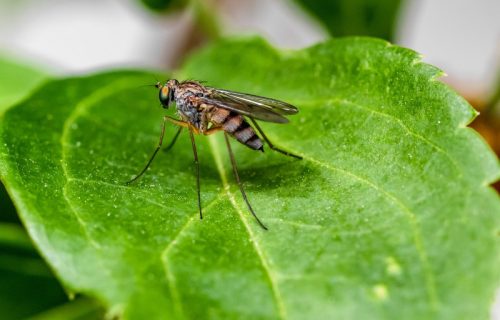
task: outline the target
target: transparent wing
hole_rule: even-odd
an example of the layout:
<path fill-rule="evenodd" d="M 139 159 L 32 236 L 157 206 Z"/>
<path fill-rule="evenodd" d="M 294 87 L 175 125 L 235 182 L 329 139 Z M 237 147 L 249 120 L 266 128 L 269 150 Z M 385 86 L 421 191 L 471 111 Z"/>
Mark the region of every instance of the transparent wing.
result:
<path fill-rule="evenodd" d="M 246 116 L 256 119 L 264 121 L 279 123 L 287 123 L 288 119 L 283 116 L 270 110 L 262 108 L 262 107 L 235 100 L 224 96 L 217 96 L 215 97 L 200 97 L 198 98 L 200 102 L 220 108 L 226 109 L 237 113 Z"/>
<path fill-rule="evenodd" d="M 250 94 L 215 88 L 211 88 L 214 95 L 214 98 L 221 97 L 238 102 L 266 110 L 271 111 L 278 114 L 285 115 L 290 115 L 298 113 L 298 109 L 294 106 L 282 101 L 274 99 Z"/>

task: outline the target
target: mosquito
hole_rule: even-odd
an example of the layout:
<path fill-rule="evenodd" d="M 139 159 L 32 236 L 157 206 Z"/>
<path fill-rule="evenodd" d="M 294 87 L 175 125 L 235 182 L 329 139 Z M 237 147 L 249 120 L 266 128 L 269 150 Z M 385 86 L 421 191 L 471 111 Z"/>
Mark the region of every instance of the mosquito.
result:
<path fill-rule="evenodd" d="M 288 123 L 286 116 L 298 113 L 298 108 L 285 102 L 269 98 L 205 86 L 195 81 L 186 81 L 180 82 L 172 78 L 164 84 L 157 82 L 155 87 L 159 89 L 159 99 L 163 108 L 168 109 L 171 103 L 175 103 L 179 119 L 164 115 L 158 145 L 146 165 L 136 176 L 125 184 L 129 185 L 139 179 L 149 167 L 162 146 L 165 130 L 165 124 L 169 122 L 179 127 L 172 140 L 165 150 L 171 150 L 182 130 L 186 128 L 189 132 L 196 169 L 196 178 L 199 215 L 203 219 L 200 191 L 200 170 L 197 150 L 194 138 L 194 134 L 210 135 L 219 131 L 223 131 L 235 179 L 239 187 L 242 196 L 249 210 L 261 227 L 265 230 L 269 230 L 258 217 L 252 207 L 248 199 L 239 176 L 235 159 L 231 146 L 229 136 L 253 150 L 264 152 L 264 146 L 262 140 L 266 142 L 270 149 L 297 159 L 302 159 L 302 157 L 275 146 L 267 137 L 256 121 L 259 120 L 276 123 Z"/>

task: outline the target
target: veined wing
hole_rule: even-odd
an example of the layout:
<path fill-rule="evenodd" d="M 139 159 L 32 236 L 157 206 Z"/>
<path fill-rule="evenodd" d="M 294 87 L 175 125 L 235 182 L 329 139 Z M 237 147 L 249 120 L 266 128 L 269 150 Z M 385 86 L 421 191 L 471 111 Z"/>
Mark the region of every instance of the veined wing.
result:
<path fill-rule="evenodd" d="M 226 109 L 245 116 L 256 119 L 269 122 L 282 123 L 287 123 L 288 119 L 281 115 L 272 111 L 237 101 L 223 97 L 212 98 L 208 97 L 197 97 L 199 102 L 214 106 L 218 108 Z"/>
<path fill-rule="evenodd" d="M 215 88 L 210 88 L 215 98 L 221 97 L 249 105 L 255 106 L 255 107 L 271 111 L 278 114 L 285 115 L 290 115 L 298 113 L 298 109 L 294 106 L 285 102 L 278 100 L 274 99 L 250 94 L 221 89 Z"/>

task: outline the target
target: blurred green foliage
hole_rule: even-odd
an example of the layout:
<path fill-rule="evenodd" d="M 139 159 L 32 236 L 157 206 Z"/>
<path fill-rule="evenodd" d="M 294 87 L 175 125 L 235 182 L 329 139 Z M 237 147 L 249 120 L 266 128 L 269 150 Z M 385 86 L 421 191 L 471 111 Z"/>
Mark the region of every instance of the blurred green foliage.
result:
<path fill-rule="evenodd" d="M 181 8 L 185 5 L 186 5 L 188 1 L 186 0 L 140 0 L 140 2 L 148 8 L 154 11 L 165 11 L 171 9 L 176 9 Z"/>
<path fill-rule="evenodd" d="M 54 306 L 64 303 L 68 300 L 59 282 L 55 279 L 45 263 L 37 254 L 35 250 L 26 246 L 29 241 L 21 226 L 12 224 L 8 226 L 3 222 L 0 226 L 0 236 L 2 241 L 0 241 L 0 284 L 0 313 L 2 319 L 20 319 L 27 316 L 31 316 Z M 7 237 L 13 240 L 23 241 L 24 245 L 17 245 L 11 241 L 6 241 Z"/>
<path fill-rule="evenodd" d="M 294 0 L 298 3 L 321 22 L 333 36 L 339 36 L 362 35 L 382 38 L 390 41 L 393 40 L 395 25 L 402 0 Z"/>
<path fill-rule="evenodd" d="M 378 37 L 391 41 L 394 37 L 394 31 L 398 16 L 399 10 L 404 0 L 289 0 L 297 3 L 321 23 L 328 31 L 333 36 L 343 36 L 360 35 Z M 180 9 L 190 4 L 199 12 L 201 8 L 206 11 L 213 11 L 209 14 L 205 12 L 202 15 L 196 14 L 203 18 L 217 15 L 217 7 L 205 0 L 140 0 L 144 5 L 152 10 L 164 12 L 170 10 Z M 213 34 L 212 30 L 207 30 L 208 36 Z M 200 25 L 204 26 L 207 24 L 201 21 Z"/>
<path fill-rule="evenodd" d="M 11 222 L 20 223 L 19 219 L 16 212 L 15 208 L 2 183 L 0 181 L 0 221 L 5 222 Z"/>

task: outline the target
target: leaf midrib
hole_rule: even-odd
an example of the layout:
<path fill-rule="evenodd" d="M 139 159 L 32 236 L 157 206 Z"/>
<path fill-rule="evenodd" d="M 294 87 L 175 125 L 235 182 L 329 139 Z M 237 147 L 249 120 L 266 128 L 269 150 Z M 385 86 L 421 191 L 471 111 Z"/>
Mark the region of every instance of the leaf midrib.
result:
<path fill-rule="evenodd" d="M 193 221 L 195 221 L 199 214 L 199 212 L 197 211 L 191 215 L 183 225 L 182 227 L 178 229 L 177 233 L 167 245 L 164 250 L 161 251 L 160 258 L 163 263 L 163 267 L 169 288 L 171 294 L 174 301 L 174 306 L 176 309 L 175 311 L 179 317 L 185 318 L 181 299 L 177 289 L 176 282 L 175 278 L 173 274 L 170 270 L 172 268 L 169 262 L 170 253 L 174 247 L 178 244 L 178 241 L 182 236 L 186 229 L 187 230 Z M 222 193 L 220 193 L 207 205 L 204 206 L 203 209 L 205 211 L 209 209 L 222 199 Z"/>
<path fill-rule="evenodd" d="M 80 225 L 85 236 L 93 247 L 98 251 L 101 252 L 101 246 L 91 236 L 85 226 L 86 223 L 78 213 L 67 193 L 68 184 L 70 180 L 75 178 L 69 175 L 67 159 L 68 147 L 70 144 L 69 139 L 71 126 L 76 120 L 80 116 L 86 111 L 86 109 L 92 106 L 118 91 L 117 88 L 121 88 L 122 84 L 129 83 L 121 78 L 120 80 L 113 81 L 88 95 L 79 101 L 66 119 L 63 124 L 60 141 L 61 149 L 61 166 L 65 180 L 62 190 L 62 194 L 70 209 Z"/>
<path fill-rule="evenodd" d="M 234 195 L 230 192 L 230 188 L 220 153 L 217 140 L 214 136 L 209 136 L 209 145 L 218 171 L 223 185 L 223 188 L 226 192 L 228 199 L 235 210 L 238 214 L 246 230 L 256 254 L 259 258 L 263 269 L 268 278 L 269 283 L 276 303 L 280 319 L 286 319 L 286 309 L 277 282 L 276 277 L 267 260 L 268 260 L 264 252 L 261 248 L 249 224 L 242 211 L 238 206 Z"/>

